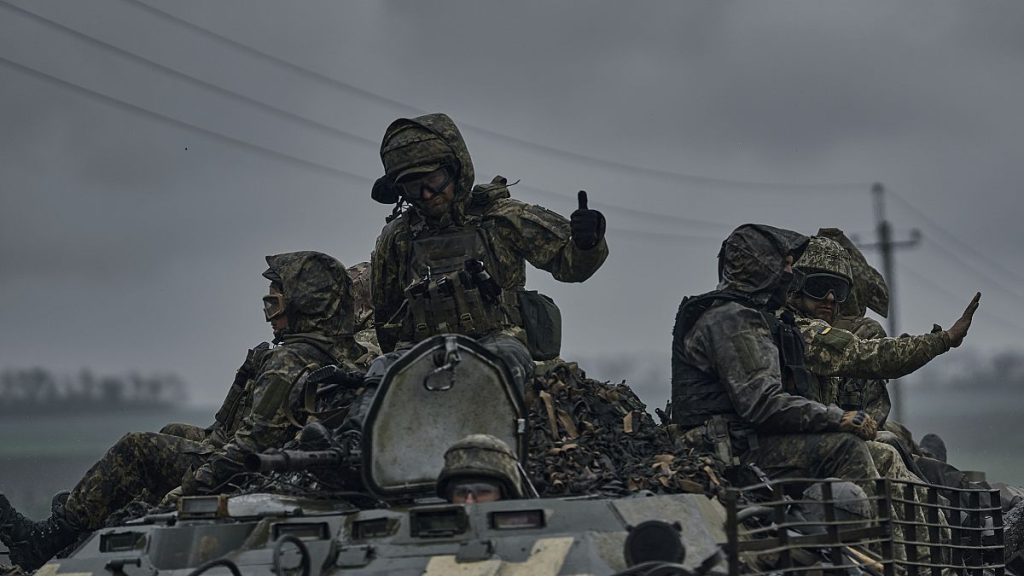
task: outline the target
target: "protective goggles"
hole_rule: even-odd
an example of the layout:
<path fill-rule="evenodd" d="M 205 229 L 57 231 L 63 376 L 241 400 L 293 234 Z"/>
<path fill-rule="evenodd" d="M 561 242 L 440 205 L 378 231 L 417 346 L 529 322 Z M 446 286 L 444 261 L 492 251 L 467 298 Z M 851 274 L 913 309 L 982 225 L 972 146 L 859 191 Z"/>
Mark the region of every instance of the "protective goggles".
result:
<path fill-rule="evenodd" d="M 833 274 L 825 273 L 811 273 L 804 276 L 800 291 L 805 295 L 813 299 L 820 300 L 824 300 L 830 292 L 834 295 L 835 302 L 842 303 L 846 301 L 850 295 L 851 289 L 849 281 L 842 277 Z"/>
<path fill-rule="evenodd" d="M 413 178 L 403 180 L 395 183 L 395 185 L 401 194 L 406 198 L 410 200 L 421 200 L 423 197 L 423 192 L 427 191 L 433 196 L 439 195 L 453 180 L 453 171 L 444 166 L 436 170 Z"/>
<path fill-rule="evenodd" d="M 453 486 L 451 495 L 453 500 L 465 500 L 471 495 L 478 500 L 495 500 L 501 497 L 501 489 L 498 484 L 490 482 L 473 482 L 471 483 L 461 483 Z"/>
<path fill-rule="evenodd" d="M 266 320 L 269 321 L 281 315 L 285 312 L 285 304 L 284 295 L 279 293 L 274 293 L 263 296 L 263 307 Z"/>

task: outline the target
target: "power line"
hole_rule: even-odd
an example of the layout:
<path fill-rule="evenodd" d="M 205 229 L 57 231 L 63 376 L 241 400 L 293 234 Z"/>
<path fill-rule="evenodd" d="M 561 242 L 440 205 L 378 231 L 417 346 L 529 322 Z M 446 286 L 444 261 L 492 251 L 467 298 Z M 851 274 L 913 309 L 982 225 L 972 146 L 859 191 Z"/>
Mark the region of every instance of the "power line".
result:
<path fill-rule="evenodd" d="M 777 192 L 820 192 L 826 190 L 841 191 L 869 186 L 871 182 L 827 183 L 801 184 L 745 181 L 710 177 L 636 165 L 598 157 L 524 139 L 466 122 L 459 122 L 462 127 L 520 147 L 538 150 L 550 155 L 571 159 L 575 161 L 622 171 L 637 175 L 646 175 L 673 181 L 684 180 L 699 184 L 725 186 Z M 429 112 L 420 108 L 337 79 L 226 36 L 139 0 L 121 0 L 135 6 L 152 15 L 198 34 L 289 70 L 302 76 L 389 106 L 418 115 Z"/>
<path fill-rule="evenodd" d="M 956 294 L 942 286 L 942 283 L 938 282 L 917 270 L 912 266 L 904 264 L 900 266 L 929 289 L 927 290 L 935 292 L 947 298 L 951 304 L 958 304 L 965 308 L 966 306 L 963 300 L 963 295 Z M 995 321 L 1004 327 L 1013 331 L 1014 334 L 1018 334 L 1023 330 L 1022 326 L 1010 321 L 1004 316 L 997 314 L 989 314 L 983 305 L 977 313 L 978 316 Z M 954 314 L 960 310 L 954 310 Z"/>
<path fill-rule="evenodd" d="M 960 239 L 930 217 L 896 192 L 890 191 L 892 195 L 896 198 L 910 211 L 914 214 L 933 230 L 961 248 L 971 253 L 973 257 L 986 262 L 1000 273 L 1014 277 L 1020 281 L 1024 281 L 1024 275 L 1005 267 L 995 260 L 975 248 L 967 242 Z"/>
<path fill-rule="evenodd" d="M 993 287 L 1014 299 L 1016 302 L 1022 299 L 1021 295 L 1009 288 L 1001 284 L 998 280 L 977 268 L 971 263 L 952 250 L 937 242 L 925 242 L 924 245 L 934 247 L 944 254 L 958 263 L 965 268 L 973 272 L 983 279 L 987 281 L 989 286 Z"/>
<path fill-rule="evenodd" d="M 373 179 L 337 168 L 308 160 L 203 127 L 117 98 L 94 90 L 62 78 L 0 56 L 0 64 L 19 70 L 28 75 L 36 77 L 64 87 L 72 91 L 115 107 L 141 115 L 155 118 L 172 125 L 201 133 L 211 138 L 238 146 L 252 152 L 271 157 L 304 168 L 332 176 L 358 180 L 364 183 L 371 183 Z"/>
<path fill-rule="evenodd" d="M 608 211 L 618 212 L 648 219 L 657 220 L 672 225 L 696 226 L 706 228 L 710 227 L 719 229 L 723 228 L 732 229 L 735 225 L 701 219 L 690 218 L 630 208 L 604 202 L 591 200 L 589 204 L 596 208 Z M 524 184 L 516 184 L 516 186 L 528 192 L 544 197 L 575 200 L 574 195 L 552 192 Z"/>
<path fill-rule="evenodd" d="M 370 139 L 319 122 L 232 91 L 130 52 L 67 26 L 11 4 L 5 0 L 0 0 L 0 6 L 16 12 L 52 28 L 146 66 L 152 67 L 162 72 L 189 83 L 256 107 L 261 110 L 346 139 L 376 150 L 378 145 Z M 709 227 L 729 227 L 728 224 L 643 211 L 595 201 L 595 206 L 678 225 Z M 567 194 L 560 194 L 525 185 L 521 187 L 542 196 L 564 199 L 571 197 Z"/>
<path fill-rule="evenodd" d="M 309 160 L 218 132 L 120 99 L 97 91 L 26 65 L 0 56 L 0 64 L 13 68 L 31 76 L 56 84 L 86 97 L 135 114 L 150 117 L 181 128 L 201 133 L 210 138 L 238 146 L 248 151 L 275 158 L 305 169 L 309 169 L 335 177 L 357 180 L 365 184 L 372 182 L 371 178 Z M 682 242 L 718 240 L 710 237 L 675 233 L 665 233 L 635 230 L 612 227 L 611 232 L 665 241 Z M 537 188 L 532 189 L 538 192 L 551 196 L 559 195 Z"/>
<path fill-rule="evenodd" d="M 198 86 L 234 100 L 240 101 L 270 114 L 334 136 L 366 146 L 376 150 L 379 144 L 372 139 L 356 134 L 316 121 L 304 116 L 222 87 L 136 54 L 65 25 L 10 3 L 6 0 L 0 0 L 0 6 L 19 13 L 44 25 L 70 35 L 85 42 L 115 53 L 125 58 L 172 76 L 189 84 Z"/>

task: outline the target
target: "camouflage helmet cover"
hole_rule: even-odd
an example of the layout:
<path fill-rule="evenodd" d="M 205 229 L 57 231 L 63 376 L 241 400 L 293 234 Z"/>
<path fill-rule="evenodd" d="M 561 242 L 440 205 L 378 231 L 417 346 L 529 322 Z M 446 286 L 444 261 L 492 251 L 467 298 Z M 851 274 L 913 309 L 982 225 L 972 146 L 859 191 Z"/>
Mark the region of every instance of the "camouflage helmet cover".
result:
<path fill-rule="evenodd" d="M 869 308 L 883 317 L 887 317 L 889 308 L 889 292 L 887 284 L 881 273 L 869 264 L 863 254 L 841 229 L 835 228 L 823 228 L 818 230 L 818 235 L 834 240 L 844 247 L 849 255 L 852 274 L 853 286 L 852 297 L 841 305 L 840 312 L 843 316 L 863 316 Z"/>
<path fill-rule="evenodd" d="M 435 113 L 412 118 L 400 118 L 391 123 L 385 132 L 380 149 L 380 155 L 387 177 L 393 180 L 407 173 L 418 171 L 431 171 L 442 165 L 453 165 L 458 171 L 455 193 L 456 205 L 461 207 L 468 200 L 475 176 L 472 161 L 464 140 L 453 120 L 445 114 Z"/>
<path fill-rule="evenodd" d="M 813 236 L 810 240 L 808 247 L 800 258 L 796 261 L 795 266 L 805 272 L 826 272 L 841 276 L 852 284 L 852 272 L 848 253 L 843 247 L 833 240 L 819 236 Z"/>
<path fill-rule="evenodd" d="M 817 524 L 826 522 L 825 506 L 821 503 L 825 500 L 823 486 L 825 482 L 831 484 L 832 500 L 836 520 L 848 522 L 858 521 L 867 524 L 874 516 L 870 500 L 864 489 L 855 483 L 834 478 L 830 478 L 814 484 L 804 491 L 800 508 L 806 519 Z"/>
<path fill-rule="evenodd" d="M 439 497 L 447 498 L 450 485 L 461 478 L 482 477 L 493 479 L 502 484 L 504 498 L 519 498 L 523 495 L 517 458 L 511 448 L 503 440 L 487 434 L 472 434 L 458 441 L 449 448 L 444 455 L 445 463 L 437 481 L 437 493 Z"/>
<path fill-rule="evenodd" d="M 351 280 L 343 264 L 329 255 L 318 252 L 305 251 L 266 256 L 269 267 L 262 275 L 270 280 L 281 284 L 289 317 L 289 326 L 286 332 L 294 334 L 315 333 L 327 336 L 351 335 L 353 330 L 353 301 L 351 291 Z"/>

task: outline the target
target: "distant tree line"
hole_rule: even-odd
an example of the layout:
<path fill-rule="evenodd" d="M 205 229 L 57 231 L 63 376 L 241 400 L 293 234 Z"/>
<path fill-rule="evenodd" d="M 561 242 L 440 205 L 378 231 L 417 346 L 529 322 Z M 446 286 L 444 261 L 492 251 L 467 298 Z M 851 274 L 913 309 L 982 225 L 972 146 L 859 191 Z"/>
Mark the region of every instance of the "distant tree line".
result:
<path fill-rule="evenodd" d="M 123 375 L 97 375 L 87 368 L 75 375 L 57 375 L 41 367 L 26 369 L 7 369 L 0 373 L 0 411 L 9 412 L 20 410 L 73 408 L 77 410 L 104 409 L 127 406 L 154 407 L 179 404 L 187 400 L 186 386 L 181 378 L 174 373 L 164 374 L 144 375 L 134 372 Z"/>

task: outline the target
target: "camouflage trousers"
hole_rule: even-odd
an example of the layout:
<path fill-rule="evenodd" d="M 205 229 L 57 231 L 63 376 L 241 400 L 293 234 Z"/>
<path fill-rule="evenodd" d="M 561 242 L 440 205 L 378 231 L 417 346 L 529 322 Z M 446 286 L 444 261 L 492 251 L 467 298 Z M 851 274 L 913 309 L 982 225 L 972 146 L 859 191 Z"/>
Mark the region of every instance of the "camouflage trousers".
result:
<path fill-rule="evenodd" d="M 151 504 L 157 504 L 166 493 L 180 485 L 186 471 L 199 466 L 205 459 L 202 445 L 181 437 L 156 433 L 128 433 L 111 447 L 103 457 L 90 468 L 72 491 L 65 506 L 65 518 L 76 527 L 86 531 L 101 528 L 108 516 L 136 499 L 141 498 Z"/>
<path fill-rule="evenodd" d="M 170 423 L 161 428 L 160 434 L 175 436 L 195 442 L 202 442 L 207 439 L 209 433 L 207 429 L 195 425 L 179 423 Z"/>
<path fill-rule="evenodd" d="M 741 457 L 742 462 L 757 465 L 770 479 L 793 478 L 839 478 L 849 480 L 873 479 L 879 476 L 870 453 L 864 441 L 850 433 L 829 433 L 788 434 L 778 435 L 757 435 L 757 449 L 746 451 Z M 874 491 L 871 485 L 864 488 L 871 495 Z"/>
<path fill-rule="evenodd" d="M 910 482 L 924 482 L 907 467 L 899 451 L 890 444 L 872 441 L 866 443 L 880 475 L 892 480 Z M 914 506 L 912 514 L 908 515 L 903 500 L 907 500 L 905 484 L 892 484 L 890 496 L 892 500 L 892 516 L 895 521 L 893 525 L 893 536 L 898 541 L 905 541 L 905 531 L 901 522 L 913 522 L 919 525 L 917 541 L 925 540 L 927 518 L 925 506 Z M 921 487 L 913 488 L 915 501 L 922 503 L 927 503 L 927 490 Z M 941 528 L 938 536 L 943 543 L 951 542 L 951 534 L 948 528 Z M 922 559 L 930 557 L 928 547 L 917 547 L 917 558 Z M 899 545 L 894 548 L 896 559 L 905 560 L 905 548 Z M 939 513 L 939 524 L 947 525 L 943 515 Z"/>

